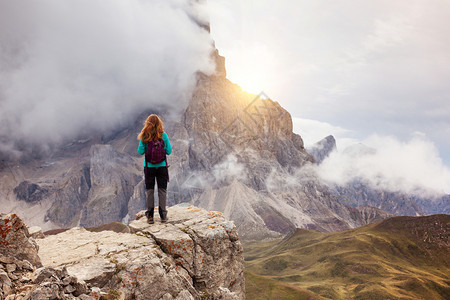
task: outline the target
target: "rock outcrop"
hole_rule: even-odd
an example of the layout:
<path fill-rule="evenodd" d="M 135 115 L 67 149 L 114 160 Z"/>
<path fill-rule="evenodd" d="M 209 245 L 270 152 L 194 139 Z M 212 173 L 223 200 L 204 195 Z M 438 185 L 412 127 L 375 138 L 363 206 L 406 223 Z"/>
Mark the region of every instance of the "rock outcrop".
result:
<path fill-rule="evenodd" d="M 75 277 L 68 274 L 64 266 L 54 269 L 52 268 L 42 267 L 41 261 L 38 255 L 38 247 L 33 237 L 31 237 L 27 228 L 23 221 L 16 214 L 9 214 L 7 215 L 1 214 L 0 220 L 0 299 L 10 300 L 35 299 L 74 299 L 93 300 L 97 298 L 89 296 L 90 290 L 86 284 Z M 42 237 L 42 233 L 38 230 L 34 230 L 34 235 Z"/>
<path fill-rule="evenodd" d="M 22 219 L 15 214 L 0 214 L 0 254 L 6 257 L 13 257 L 16 259 L 23 261 L 25 260 L 37 266 L 41 266 L 41 262 L 38 253 L 38 247 L 34 240 L 30 239 L 30 235 L 26 226 Z"/>
<path fill-rule="evenodd" d="M 44 266 L 55 268 L 65 266 L 69 274 L 85 282 L 90 286 L 100 288 L 101 292 L 120 295 L 126 299 L 201 299 L 202 297 L 212 299 L 244 299 L 244 284 L 242 247 L 239 241 L 235 225 L 224 218 L 222 213 L 208 211 L 186 204 L 181 204 L 169 208 L 169 223 L 161 224 L 157 218 L 156 224 L 150 225 L 146 223 L 146 218 L 142 217 L 130 223 L 129 227 L 133 233 L 118 233 L 110 231 L 92 232 L 82 228 L 73 228 L 64 232 L 38 240 L 40 248 L 39 253 Z M 143 211 L 137 216 L 144 216 Z"/>
<path fill-rule="evenodd" d="M 244 299 L 244 276 L 242 248 L 234 223 L 226 220 L 221 212 L 210 212 L 185 203 L 169 208 L 169 223 L 162 224 L 158 218 L 155 224 L 149 225 L 142 210 L 137 216 L 137 220 L 131 222 L 129 226 L 115 223 L 94 228 L 74 228 L 36 240 L 39 245 L 39 257 L 36 245 L 25 251 L 17 246 L 35 245 L 33 238 L 29 238 L 27 229 L 22 220 L 15 215 L 2 216 L 2 221 L 7 220 L 6 224 L 13 223 L 12 230 L 1 227 L 2 241 L 0 252 L 0 299 L 78 299 L 89 300 L 112 299 Z M 35 233 L 42 237 L 37 229 Z"/>

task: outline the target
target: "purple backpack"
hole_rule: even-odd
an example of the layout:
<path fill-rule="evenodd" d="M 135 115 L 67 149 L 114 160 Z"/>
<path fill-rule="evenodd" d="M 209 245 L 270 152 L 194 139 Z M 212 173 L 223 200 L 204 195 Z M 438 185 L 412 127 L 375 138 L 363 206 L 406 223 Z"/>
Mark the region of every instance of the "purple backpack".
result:
<path fill-rule="evenodd" d="M 145 158 L 146 162 L 154 164 L 157 164 L 162 162 L 166 160 L 166 154 L 164 146 L 165 146 L 164 142 L 161 138 L 161 140 L 157 140 L 148 142 L 147 147 L 145 153 Z"/>

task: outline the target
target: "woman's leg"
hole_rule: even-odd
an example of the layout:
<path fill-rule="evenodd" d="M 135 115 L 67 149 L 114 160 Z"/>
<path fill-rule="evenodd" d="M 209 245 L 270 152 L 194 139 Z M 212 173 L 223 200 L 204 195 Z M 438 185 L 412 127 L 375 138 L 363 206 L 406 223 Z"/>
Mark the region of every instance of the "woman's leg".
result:
<path fill-rule="evenodd" d="M 146 215 L 148 219 L 149 222 L 153 222 L 154 208 L 154 188 L 155 184 L 156 172 L 155 168 L 145 168 L 145 174 L 146 196 L 146 202 L 147 208 Z"/>
<path fill-rule="evenodd" d="M 158 208 L 162 223 L 167 221 L 167 212 L 166 208 L 167 196 L 167 192 L 168 172 L 167 167 L 158 167 L 156 171 L 156 179 L 158 187 L 158 202 L 159 200 Z"/>

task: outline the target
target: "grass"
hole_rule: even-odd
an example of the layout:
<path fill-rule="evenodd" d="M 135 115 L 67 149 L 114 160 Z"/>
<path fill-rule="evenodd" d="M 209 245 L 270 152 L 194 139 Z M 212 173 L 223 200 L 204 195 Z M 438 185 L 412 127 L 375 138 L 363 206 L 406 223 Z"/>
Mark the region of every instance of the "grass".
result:
<path fill-rule="evenodd" d="M 397 217 L 377 223 L 338 233 L 321 233 L 316 231 L 299 229 L 287 239 L 268 242 L 244 244 L 244 253 L 246 272 L 246 289 L 247 299 L 304 299 L 355 299 L 450 299 L 450 250 L 448 246 L 448 233 L 439 229 L 448 227 L 450 216 L 441 215 L 434 218 L 426 217 L 402 219 Z"/>
<path fill-rule="evenodd" d="M 302 300 L 322 299 L 322 298 L 315 296 L 311 292 L 303 290 L 285 283 L 264 276 L 260 276 L 250 272 L 246 271 L 245 274 L 245 280 L 246 284 L 245 289 L 246 300 L 259 299 L 272 299 L 287 300 L 291 299 Z"/>

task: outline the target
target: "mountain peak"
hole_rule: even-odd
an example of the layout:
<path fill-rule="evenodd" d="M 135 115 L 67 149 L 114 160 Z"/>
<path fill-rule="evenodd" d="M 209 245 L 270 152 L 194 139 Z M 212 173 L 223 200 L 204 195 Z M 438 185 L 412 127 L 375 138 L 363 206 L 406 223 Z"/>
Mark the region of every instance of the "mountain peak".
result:
<path fill-rule="evenodd" d="M 307 148 L 307 150 L 314 158 L 317 164 L 319 164 L 326 158 L 330 155 L 330 153 L 337 149 L 336 144 L 336 140 L 331 134 L 323 139 L 312 145 L 311 147 Z"/>

